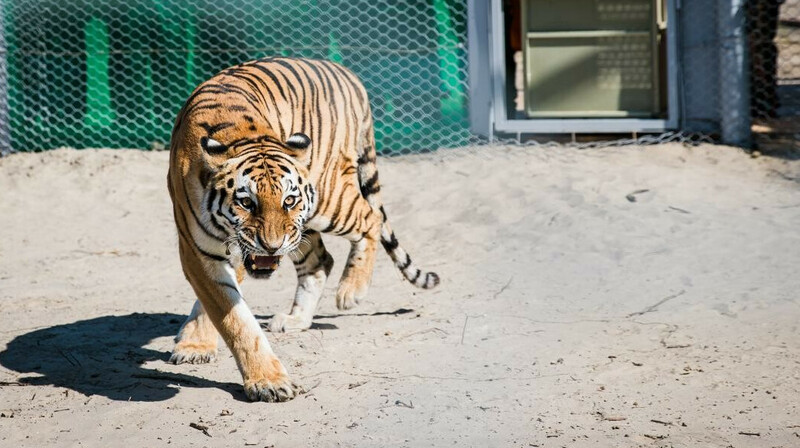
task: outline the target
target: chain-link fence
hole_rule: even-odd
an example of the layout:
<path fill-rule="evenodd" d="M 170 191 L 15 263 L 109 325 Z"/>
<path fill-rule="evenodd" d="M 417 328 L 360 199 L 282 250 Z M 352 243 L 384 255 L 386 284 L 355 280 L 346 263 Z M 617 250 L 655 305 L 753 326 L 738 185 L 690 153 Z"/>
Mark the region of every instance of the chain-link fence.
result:
<path fill-rule="evenodd" d="M 751 69 L 751 112 L 755 144 L 759 149 L 768 150 L 798 149 L 798 139 L 800 139 L 800 0 L 752 0 L 748 5 L 748 32 Z"/>
<path fill-rule="evenodd" d="M 397 154 L 468 145 L 499 139 L 529 143 L 557 140 L 568 143 L 594 141 L 618 144 L 655 142 L 669 140 L 717 140 L 729 94 L 721 77 L 719 49 L 726 46 L 717 30 L 721 22 L 718 1 L 684 1 L 676 16 L 667 18 L 677 38 L 677 83 L 667 87 L 679 91 L 676 131 L 589 136 L 498 133 L 478 136 L 470 122 L 470 73 L 468 49 L 469 0 L 415 0 L 399 2 L 388 0 L 112 0 L 7 0 L 2 3 L 2 18 L 0 86 L 7 98 L 0 108 L 0 146 L 20 151 L 41 150 L 65 146 L 158 149 L 166 148 L 173 120 L 182 103 L 196 85 L 223 68 L 258 57 L 280 55 L 325 58 L 340 62 L 360 75 L 371 96 L 380 153 Z M 800 106 L 800 0 L 748 0 L 746 30 L 752 128 L 757 146 L 796 146 Z M 513 68 L 509 73 L 509 85 L 513 85 Z"/>
<path fill-rule="evenodd" d="M 226 67 L 258 57 L 281 55 L 325 58 L 340 62 L 355 71 L 369 90 L 375 115 L 377 138 L 384 152 L 463 145 L 470 140 L 465 114 L 466 58 L 466 3 L 442 0 L 397 2 L 389 0 L 350 1 L 240 0 L 137 0 L 115 1 L 11 0 L 5 2 L 5 32 L 7 43 L 9 121 L 12 147 L 21 151 L 61 147 L 101 147 L 164 148 L 178 110 L 196 85 Z"/>

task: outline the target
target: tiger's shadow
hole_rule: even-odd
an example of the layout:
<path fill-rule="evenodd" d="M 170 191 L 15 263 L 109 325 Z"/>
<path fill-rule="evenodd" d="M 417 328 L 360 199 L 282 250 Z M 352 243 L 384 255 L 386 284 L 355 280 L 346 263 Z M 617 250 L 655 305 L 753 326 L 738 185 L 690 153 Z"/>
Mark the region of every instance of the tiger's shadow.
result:
<path fill-rule="evenodd" d="M 23 385 L 50 385 L 67 388 L 86 395 L 101 395 L 113 400 L 136 401 L 162 401 L 174 397 L 179 391 L 179 387 L 217 388 L 227 391 L 237 400 L 246 401 L 241 384 L 225 383 L 204 379 L 201 373 L 196 374 L 170 373 L 142 367 L 145 362 L 158 360 L 167 361 L 170 354 L 144 347 L 155 338 L 174 335 L 186 316 L 166 313 L 148 314 L 135 313 L 121 316 L 106 316 L 40 329 L 15 337 L 0 354 L 0 365 L 10 370 L 28 375 L 16 380 Z"/>
<path fill-rule="evenodd" d="M 145 347 L 156 338 L 175 335 L 186 316 L 166 313 L 134 313 L 120 316 L 104 316 L 35 330 L 15 337 L 0 354 L 0 366 L 25 375 L 16 380 L 23 385 L 49 385 L 71 389 L 85 395 L 101 395 L 113 400 L 134 401 L 162 401 L 174 397 L 180 391 L 179 387 L 218 388 L 229 392 L 235 400 L 247 401 L 241 384 L 219 382 L 202 378 L 202 366 L 184 366 L 186 370 L 195 370 L 194 374 L 174 373 L 142 367 L 148 361 L 168 361 L 170 353 Z M 402 308 L 388 312 L 317 315 L 311 329 L 334 330 L 338 328 L 335 324 L 315 321 L 347 317 L 370 316 L 396 316 L 414 312 L 410 309 Z M 264 327 L 272 315 L 256 315 Z"/>

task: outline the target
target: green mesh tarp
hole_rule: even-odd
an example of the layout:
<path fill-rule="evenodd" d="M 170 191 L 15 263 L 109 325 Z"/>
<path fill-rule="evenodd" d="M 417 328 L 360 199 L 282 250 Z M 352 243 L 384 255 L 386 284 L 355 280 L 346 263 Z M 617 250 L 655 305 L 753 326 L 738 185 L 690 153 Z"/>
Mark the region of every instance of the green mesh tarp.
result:
<path fill-rule="evenodd" d="M 373 0 L 288 1 L 282 0 L 179 1 L 175 0 L 87 1 L 11 0 L 3 2 L 7 47 L 9 124 L 12 148 L 21 152 L 62 147 L 162 148 L 167 144 L 176 113 L 196 85 L 229 65 L 260 57 L 280 55 L 332 59 L 359 74 L 371 96 L 379 151 L 384 154 L 398 154 L 466 144 L 469 139 L 467 105 L 466 1 L 448 0 L 409 1 Z"/>

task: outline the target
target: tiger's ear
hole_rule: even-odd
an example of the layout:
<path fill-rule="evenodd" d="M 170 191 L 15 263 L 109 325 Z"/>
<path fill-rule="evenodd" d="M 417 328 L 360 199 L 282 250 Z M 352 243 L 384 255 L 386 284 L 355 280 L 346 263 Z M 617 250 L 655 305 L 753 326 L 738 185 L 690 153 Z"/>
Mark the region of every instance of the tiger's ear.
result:
<path fill-rule="evenodd" d="M 294 133 L 285 141 L 286 145 L 293 149 L 302 150 L 307 149 L 311 144 L 311 140 L 306 134 L 300 133 Z"/>
<path fill-rule="evenodd" d="M 305 163 L 308 163 L 310 156 L 310 147 L 312 143 L 311 139 L 305 133 L 292 133 L 285 142 L 285 144 L 291 151 L 291 155 L 297 159 Z"/>
<path fill-rule="evenodd" d="M 228 149 L 226 145 L 224 145 L 218 141 L 213 139 L 209 137 L 202 137 L 200 141 L 201 142 L 201 146 L 205 152 L 214 155 L 219 154 L 224 152 Z"/>

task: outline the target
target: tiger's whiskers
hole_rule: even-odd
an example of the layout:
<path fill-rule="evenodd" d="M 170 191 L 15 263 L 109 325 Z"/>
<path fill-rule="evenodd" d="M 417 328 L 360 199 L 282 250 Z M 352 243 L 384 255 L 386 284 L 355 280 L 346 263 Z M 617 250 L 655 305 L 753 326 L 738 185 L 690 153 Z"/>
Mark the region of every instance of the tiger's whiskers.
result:
<path fill-rule="evenodd" d="M 235 235 L 230 237 L 229 237 L 222 243 L 225 245 L 225 249 L 226 255 L 231 255 L 231 250 L 230 246 L 234 244 L 238 244 L 238 239 Z"/>

